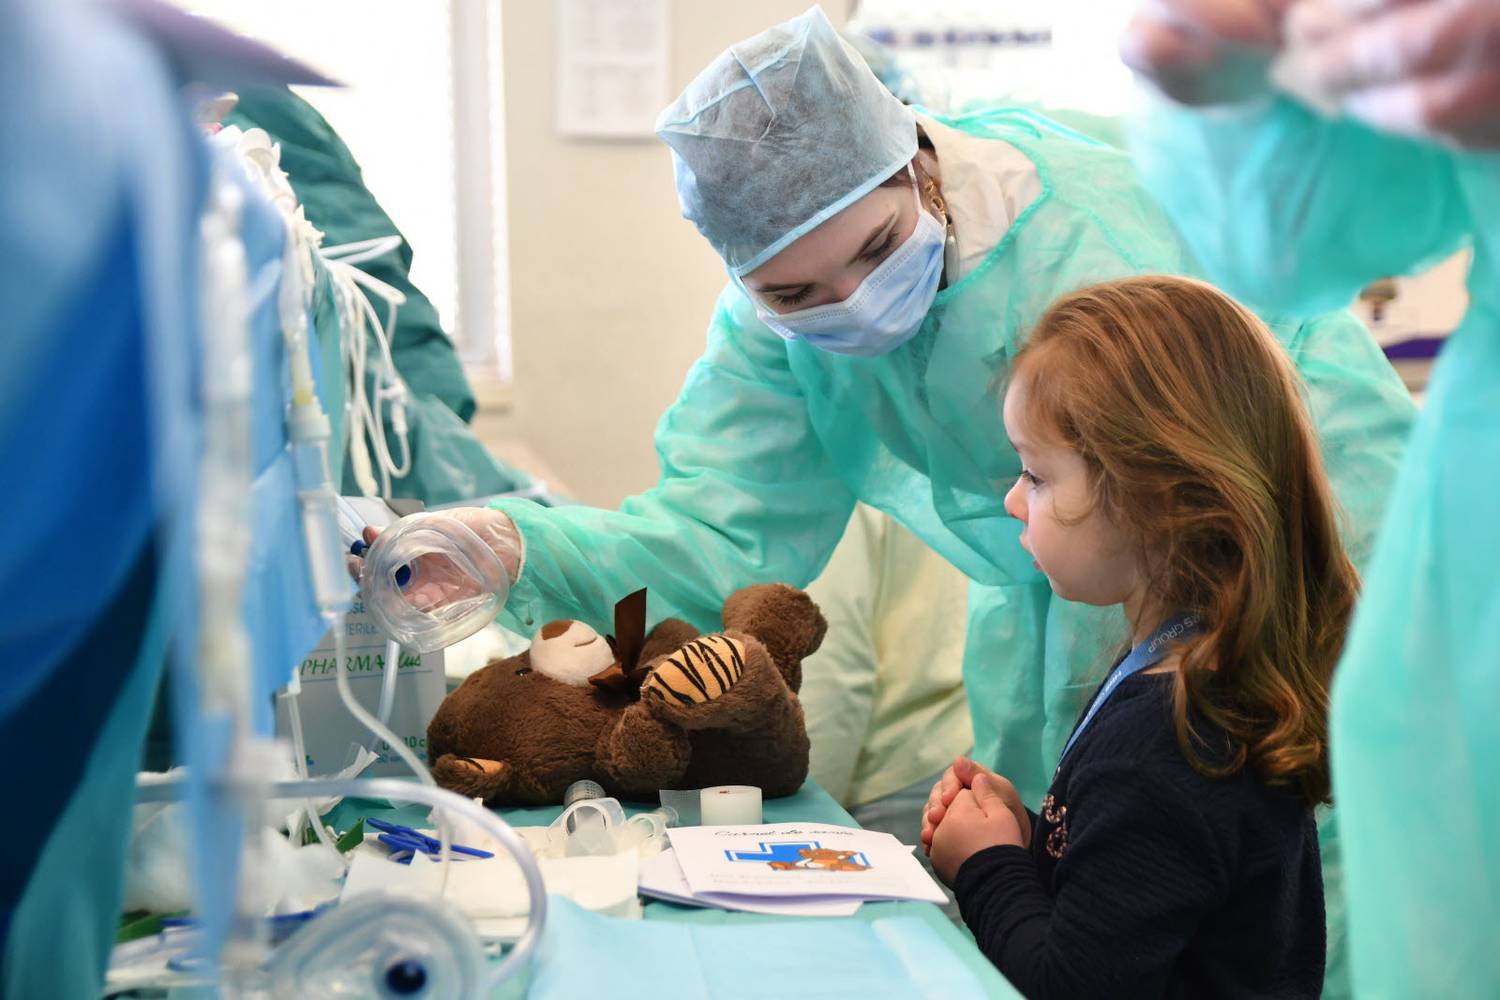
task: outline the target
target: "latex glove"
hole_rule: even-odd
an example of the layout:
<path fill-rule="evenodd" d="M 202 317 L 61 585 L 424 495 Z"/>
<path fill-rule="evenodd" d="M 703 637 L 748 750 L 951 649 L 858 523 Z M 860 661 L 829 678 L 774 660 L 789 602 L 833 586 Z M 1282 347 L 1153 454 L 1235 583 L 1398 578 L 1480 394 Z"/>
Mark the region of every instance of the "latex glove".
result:
<path fill-rule="evenodd" d="M 1225 104 L 1252 99 L 1268 91 L 1270 64 L 1282 45 L 1282 19 L 1292 0 L 1146 0 L 1131 20 L 1119 45 L 1122 58 L 1135 72 L 1153 83 L 1163 94 L 1181 103 L 1195 105 Z"/>
<path fill-rule="evenodd" d="M 497 556 L 511 583 L 518 579 L 524 560 L 524 540 L 511 518 L 498 510 L 480 507 L 464 507 L 432 512 L 436 515 L 456 520 L 472 530 Z M 420 609 L 431 610 L 445 606 L 456 600 L 474 596 L 474 582 L 445 556 L 433 554 L 416 561 L 411 585 L 401 591 L 407 602 Z M 348 562 L 350 574 L 358 581 L 363 566 L 363 558 L 350 555 Z M 366 543 L 372 543 L 379 535 L 379 529 L 367 526 L 362 534 Z"/>
<path fill-rule="evenodd" d="M 987 773 L 980 773 L 974 777 L 973 787 L 960 790 L 934 831 L 930 856 L 934 872 L 951 888 L 962 864 L 977 852 L 999 845 L 1024 846 L 1021 830 L 1003 792 L 993 776 Z"/>
<path fill-rule="evenodd" d="M 1403 135 L 1431 137 L 1465 148 L 1500 148 L 1500 5 L 1492 0 L 1304 0 L 1295 7 L 1287 23 L 1288 47 L 1295 52 L 1301 70 L 1345 112 L 1380 128 Z"/>
<path fill-rule="evenodd" d="M 934 786 L 924 809 L 921 838 L 924 851 L 930 855 L 934 832 L 961 791 L 972 788 L 977 777 L 984 776 L 999 793 L 1016 820 L 1021 836 L 1021 845 L 1029 848 L 1031 837 L 1030 817 L 1013 784 L 1005 778 L 965 757 L 958 757 Z"/>

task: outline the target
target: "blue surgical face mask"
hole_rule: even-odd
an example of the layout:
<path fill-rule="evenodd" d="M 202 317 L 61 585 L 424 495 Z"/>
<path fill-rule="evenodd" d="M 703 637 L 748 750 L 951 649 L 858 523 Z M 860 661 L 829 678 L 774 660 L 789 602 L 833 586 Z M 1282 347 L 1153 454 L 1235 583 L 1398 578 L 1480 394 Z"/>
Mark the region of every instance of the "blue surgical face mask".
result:
<path fill-rule="evenodd" d="M 803 340 L 822 350 L 845 355 L 867 357 L 888 353 L 910 340 L 918 332 L 938 290 L 944 267 L 945 227 L 917 204 L 917 224 L 911 235 L 863 280 L 856 290 L 844 301 L 783 313 L 773 312 L 752 293 L 759 318 L 771 329 L 787 340 Z M 916 187 L 913 175 L 913 196 L 916 200 Z"/>

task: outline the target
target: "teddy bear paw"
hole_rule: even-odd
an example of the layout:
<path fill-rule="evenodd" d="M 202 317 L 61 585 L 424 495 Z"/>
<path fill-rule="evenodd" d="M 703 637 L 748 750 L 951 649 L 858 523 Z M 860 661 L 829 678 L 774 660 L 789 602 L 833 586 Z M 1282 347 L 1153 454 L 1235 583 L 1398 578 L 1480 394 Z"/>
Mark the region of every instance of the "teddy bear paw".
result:
<path fill-rule="evenodd" d="M 743 642 L 724 635 L 708 635 L 689 641 L 678 650 L 659 661 L 641 687 L 642 698 L 659 699 L 662 705 L 680 712 L 714 702 L 733 688 L 744 675 L 746 667 L 746 651 Z"/>
<path fill-rule="evenodd" d="M 488 799 L 506 786 L 512 776 L 513 770 L 507 762 L 444 754 L 432 765 L 431 772 L 440 786 L 463 795 Z"/>

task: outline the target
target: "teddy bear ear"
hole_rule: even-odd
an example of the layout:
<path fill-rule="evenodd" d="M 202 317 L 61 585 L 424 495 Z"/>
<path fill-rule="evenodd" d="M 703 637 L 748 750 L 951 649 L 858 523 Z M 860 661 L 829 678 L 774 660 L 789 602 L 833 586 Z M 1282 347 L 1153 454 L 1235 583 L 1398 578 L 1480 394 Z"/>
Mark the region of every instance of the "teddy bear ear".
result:
<path fill-rule="evenodd" d="M 762 642 L 790 684 L 794 678 L 800 681 L 800 662 L 819 648 L 826 632 L 827 623 L 817 606 L 804 591 L 781 584 L 757 584 L 736 592 L 725 602 L 722 617 L 726 629 L 748 633 Z"/>

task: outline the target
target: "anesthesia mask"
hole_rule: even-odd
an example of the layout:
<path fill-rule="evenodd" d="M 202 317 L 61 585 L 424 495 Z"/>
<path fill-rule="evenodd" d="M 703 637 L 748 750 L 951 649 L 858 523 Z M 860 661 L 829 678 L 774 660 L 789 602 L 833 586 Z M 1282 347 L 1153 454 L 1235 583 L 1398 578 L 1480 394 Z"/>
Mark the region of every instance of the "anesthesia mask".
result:
<path fill-rule="evenodd" d="M 438 650 L 473 635 L 495 618 L 508 596 L 509 578 L 498 556 L 475 531 L 457 519 L 432 511 L 406 515 L 367 544 L 356 541 L 352 551 L 364 559 L 359 581 L 360 598 L 383 632 L 406 649 L 424 653 Z"/>

